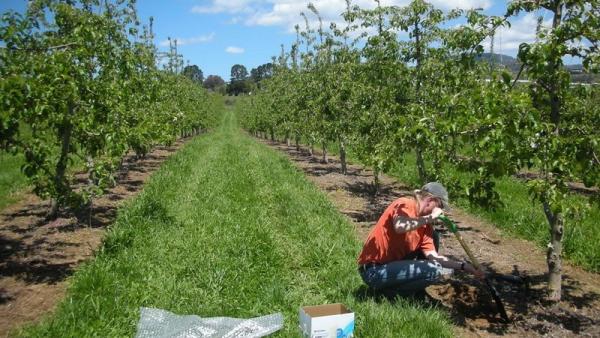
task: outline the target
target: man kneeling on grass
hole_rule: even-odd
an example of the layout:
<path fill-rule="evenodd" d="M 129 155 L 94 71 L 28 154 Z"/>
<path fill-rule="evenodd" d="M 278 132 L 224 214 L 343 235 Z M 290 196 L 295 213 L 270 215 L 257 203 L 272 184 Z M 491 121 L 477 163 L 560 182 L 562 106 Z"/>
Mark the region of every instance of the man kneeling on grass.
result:
<path fill-rule="evenodd" d="M 368 236 L 358 260 L 360 274 L 364 282 L 373 289 L 404 295 L 409 295 L 423 290 L 429 285 L 439 280 L 443 276 L 450 276 L 453 270 L 459 269 L 470 273 L 479 278 L 485 278 L 485 271 L 477 270 L 469 263 L 449 260 L 448 258 L 438 254 L 439 236 L 435 234 L 431 224 L 439 217 L 448 206 L 448 193 L 441 183 L 430 182 L 420 190 L 416 190 L 414 196 L 401 197 L 388 206 Z"/>

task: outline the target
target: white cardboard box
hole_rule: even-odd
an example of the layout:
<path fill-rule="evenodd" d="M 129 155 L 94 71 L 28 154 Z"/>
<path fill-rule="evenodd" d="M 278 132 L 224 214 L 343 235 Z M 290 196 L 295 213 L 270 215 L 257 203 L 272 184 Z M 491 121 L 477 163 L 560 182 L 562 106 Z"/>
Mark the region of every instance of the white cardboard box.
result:
<path fill-rule="evenodd" d="M 304 337 L 315 338 L 351 338 L 354 334 L 354 321 L 355 317 L 353 312 L 340 303 L 335 304 L 331 304 L 312 306 L 307 306 L 301 307 L 299 311 L 300 323 L 300 329 Z"/>

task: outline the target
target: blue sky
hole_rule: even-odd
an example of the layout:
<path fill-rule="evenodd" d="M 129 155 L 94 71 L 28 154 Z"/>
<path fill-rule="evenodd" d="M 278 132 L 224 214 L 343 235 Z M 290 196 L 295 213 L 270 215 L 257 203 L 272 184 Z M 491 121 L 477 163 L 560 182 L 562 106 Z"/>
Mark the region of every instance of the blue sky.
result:
<path fill-rule="evenodd" d="M 185 60 L 200 67 L 205 75 L 216 74 L 229 81 L 231 66 L 237 63 L 244 65 L 248 70 L 270 61 L 272 56 L 279 55 L 282 43 L 287 49 L 296 38 L 292 28 L 296 23 L 305 26 L 299 12 L 306 11 L 308 1 L 282 0 L 138 0 L 137 4 L 138 12 L 143 22 L 147 23 L 150 16 L 154 17 L 154 28 L 157 46 L 164 51 L 168 48 L 167 37 L 177 38 L 179 42 L 179 52 L 183 55 Z M 534 37 L 537 12 L 513 18 L 511 29 L 504 29 L 496 36 L 495 51 L 514 56 L 520 42 L 531 42 Z M 506 8 L 507 1 L 487 0 L 429 0 L 436 6 L 445 10 L 458 7 L 463 8 L 483 8 L 485 13 L 491 15 L 503 15 Z M 339 15 L 345 8 L 345 0 L 312 0 L 326 22 L 341 21 Z M 9 9 L 24 11 L 27 0 L 1 0 L 0 5 L 0 13 Z M 375 6 L 374 0 L 353 0 L 353 4 L 357 4 L 364 8 Z M 410 0 L 381 0 L 383 5 L 404 5 Z M 549 21 L 549 16 L 546 12 L 545 21 Z M 316 21 L 310 24 L 316 26 Z"/>

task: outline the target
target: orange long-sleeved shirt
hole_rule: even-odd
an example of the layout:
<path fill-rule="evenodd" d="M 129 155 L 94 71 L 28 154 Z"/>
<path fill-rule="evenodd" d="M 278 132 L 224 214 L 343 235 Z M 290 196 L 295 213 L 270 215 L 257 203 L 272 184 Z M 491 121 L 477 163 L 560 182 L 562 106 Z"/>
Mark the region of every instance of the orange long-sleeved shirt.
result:
<path fill-rule="evenodd" d="M 419 249 L 424 252 L 435 251 L 433 239 L 433 229 L 431 225 L 424 225 L 415 230 L 400 234 L 394 230 L 393 219 L 398 215 L 412 218 L 416 218 L 418 214 L 416 199 L 409 197 L 401 197 L 388 206 L 369 235 L 358 258 L 358 264 L 374 263 L 383 264 L 398 260 L 402 260 L 406 255 Z"/>

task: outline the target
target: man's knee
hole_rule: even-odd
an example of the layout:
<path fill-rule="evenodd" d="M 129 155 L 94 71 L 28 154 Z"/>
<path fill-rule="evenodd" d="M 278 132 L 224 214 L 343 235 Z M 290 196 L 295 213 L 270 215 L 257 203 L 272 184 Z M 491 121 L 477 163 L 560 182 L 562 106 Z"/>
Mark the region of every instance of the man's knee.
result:
<path fill-rule="evenodd" d="M 435 261 L 429 263 L 432 264 L 437 271 L 437 277 L 438 279 L 442 279 L 444 280 L 449 278 L 453 275 L 454 271 L 453 269 L 446 268 L 442 266 L 439 262 Z"/>

